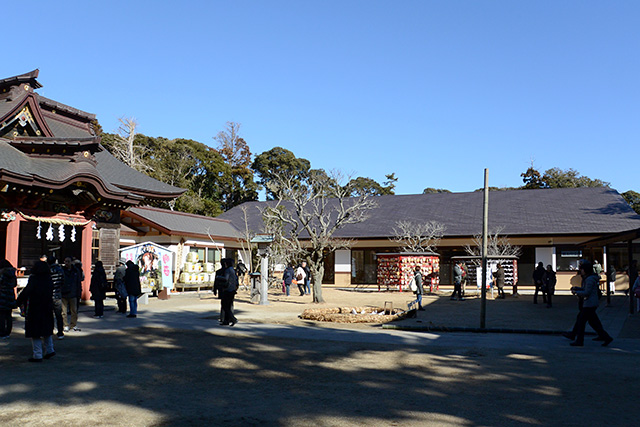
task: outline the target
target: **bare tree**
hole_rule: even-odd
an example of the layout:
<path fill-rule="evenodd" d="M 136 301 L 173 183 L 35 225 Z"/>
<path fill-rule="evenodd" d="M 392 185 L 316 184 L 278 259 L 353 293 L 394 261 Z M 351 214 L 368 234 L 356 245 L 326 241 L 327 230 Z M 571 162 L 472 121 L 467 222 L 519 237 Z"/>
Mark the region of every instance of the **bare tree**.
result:
<path fill-rule="evenodd" d="M 447 227 L 443 224 L 435 221 L 424 222 L 398 221 L 393 229 L 394 237 L 389 239 L 402 245 L 402 250 L 409 252 L 435 252 L 436 249 Z"/>
<path fill-rule="evenodd" d="M 500 234 L 504 228 L 500 227 L 493 232 L 489 232 L 487 239 L 487 255 L 494 256 L 506 256 L 510 257 L 515 256 L 517 257 L 521 255 L 522 251 L 522 247 L 512 245 L 506 235 L 500 235 Z M 467 244 L 464 249 L 470 256 L 482 256 L 482 234 L 478 234 L 473 237 L 473 246 Z M 474 260 L 475 264 L 480 265 L 480 260 Z"/>
<path fill-rule="evenodd" d="M 240 209 L 242 210 L 244 223 L 244 229 L 242 230 L 241 247 L 243 252 L 248 255 L 248 259 L 243 261 L 248 262 L 247 268 L 249 272 L 253 272 L 253 254 L 252 252 L 255 246 L 256 245 L 251 243 L 252 239 L 255 237 L 256 233 L 252 231 L 249 227 L 248 221 L 247 206 L 242 206 Z"/>
<path fill-rule="evenodd" d="M 116 133 L 112 147 L 113 153 L 117 158 L 129 166 L 139 171 L 143 172 L 151 169 L 143 161 L 140 153 L 141 147 L 135 145 L 134 142 L 137 132 L 136 131 L 138 124 L 134 117 L 128 117 L 130 118 L 123 117 L 119 119 L 120 125 Z"/>
<path fill-rule="evenodd" d="M 348 197 L 352 190 L 348 185 L 340 185 L 346 178 L 338 172 L 333 172 L 329 175 L 320 170 L 312 171 L 301 181 L 290 176 L 278 176 L 270 182 L 270 189 L 276 197 L 276 202 L 263 210 L 263 219 L 266 225 L 280 231 L 276 236 L 280 243 L 288 252 L 287 257 L 304 256 L 308 263 L 313 279 L 313 301 L 317 303 L 324 302 L 321 285 L 324 272 L 324 261 L 326 254 L 342 248 L 349 248 L 351 241 L 344 239 L 335 238 L 334 233 L 348 224 L 360 223 L 367 219 L 370 210 L 377 206 L 373 198 L 366 195 L 359 197 Z"/>

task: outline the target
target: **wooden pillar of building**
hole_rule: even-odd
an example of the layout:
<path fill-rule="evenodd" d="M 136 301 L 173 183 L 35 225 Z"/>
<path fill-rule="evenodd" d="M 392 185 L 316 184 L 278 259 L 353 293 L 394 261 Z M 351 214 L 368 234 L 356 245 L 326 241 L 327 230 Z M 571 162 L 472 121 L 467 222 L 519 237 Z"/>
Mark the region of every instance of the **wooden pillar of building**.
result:
<path fill-rule="evenodd" d="M 82 229 L 81 254 L 81 261 L 85 278 L 85 279 L 82 283 L 82 293 L 81 300 L 90 300 L 90 291 L 89 291 L 91 276 L 92 258 L 91 254 L 92 246 L 92 231 L 94 222 L 90 222 Z"/>
<path fill-rule="evenodd" d="M 16 219 L 12 221 L 8 222 L 7 226 L 6 235 L 6 244 L 5 249 L 6 259 L 16 268 L 21 267 L 17 265 L 18 261 L 19 247 L 20 225 L 24 220 L 20 215 L 16 215 Z"/>

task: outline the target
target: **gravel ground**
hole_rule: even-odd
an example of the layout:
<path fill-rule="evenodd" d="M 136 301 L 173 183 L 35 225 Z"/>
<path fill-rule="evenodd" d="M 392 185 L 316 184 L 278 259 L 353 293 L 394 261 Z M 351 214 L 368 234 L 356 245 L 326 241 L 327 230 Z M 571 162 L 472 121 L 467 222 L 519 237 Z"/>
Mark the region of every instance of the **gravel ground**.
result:
<path fill-rule="evenodd" d="M 23 337 L 23 322 L 17 318 L 11 340 L 0 345 L 0 426 L 79 426 L 288 425 L 301 426 L 404 425 L 470 426 L 481 425 L 633 425 L 637 417 L 626 409 L 635 401 L 640 373 L 634 368 L 640 352 L 639 340 L 621 338 L 606 349 L 587 339 L 583 348 L 571 348 L 562 337 L 545 335 L 448 333 L 436 334 L 381 330 L 377 325 L 328 325 L 297 319 L 304 308 L 317 307 L 309 303 L 310 297 L 284 297 L 274 294 L 268 307 L 249 304 L 246 295 L 240 294 L 235 308 L 241 322 L 233 328 L 217 326 L 219 302 L 209 294 L 174 295 L 168 302 L 151 299 L 149 305 L 141 306 L 139 319 L 127 319 L 108 309 L 104 319 L 90 319 L 92 308 L 83 306 L 79 323 L 83 332 L 69 333 L 63 341 L 55 341 L 57 356 L 40 364 L 28 363 L 31 342 Z M 327 306 L 382 304 L 388 299 L 399 305 L 407 300 L 407 295 L 345 292 L 326 289 Z M 576 315 L 569 299 L 566 308 L 569 323 Z M 449 301 L 432 296 L 430 303 L 446 305 Z M 464 305 L 453 307 L 464 315 Z"/>

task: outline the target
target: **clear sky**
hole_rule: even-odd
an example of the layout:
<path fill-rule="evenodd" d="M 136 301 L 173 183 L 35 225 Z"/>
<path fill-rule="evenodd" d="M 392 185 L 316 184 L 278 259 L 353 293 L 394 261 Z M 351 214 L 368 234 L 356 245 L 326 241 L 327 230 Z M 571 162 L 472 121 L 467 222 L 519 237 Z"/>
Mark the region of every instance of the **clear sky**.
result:
<path fill-rule="evenodd" d="M 483 168 L 489 168 L 491 186 L 520 186 L 520 175 L 533 162 L 541 172 L 551 167 L 572 168 L 587 176 L 608 181 L 619 191 L 640 190 L 638 153 L 640 128 L 640 1 L 572 1 L 494 1 L 256 0 L 200 1 L 39 1 L 17 5 L 3 25 L 5 45 L 1 79 L 40 68 L 41 95 L 97 115 L 105 131 L 115 132 L 119 117 L 136 117 L 141 134 L 171 138 L 189 138 L 214 146 L 213 138 L 230 121 L 242 123 L 241 133 L 255 155 L 279 145 L 311 161 L 313 168 L 336 169 L 384 182 L 384 174 L 395 172 L 398 178 L 396 194 L 421 193 L 426 186 L 469 192 L 483 186 Z"/>

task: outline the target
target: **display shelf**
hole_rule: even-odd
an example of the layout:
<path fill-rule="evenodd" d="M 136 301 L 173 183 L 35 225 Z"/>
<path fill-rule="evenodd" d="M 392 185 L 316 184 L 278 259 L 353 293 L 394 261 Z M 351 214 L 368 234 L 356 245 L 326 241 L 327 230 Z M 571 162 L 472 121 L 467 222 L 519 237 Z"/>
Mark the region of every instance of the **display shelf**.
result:
<path fill-rule="evenodd" d="M 407 290 L 410 282 L 414 275 L 415 267 L 419 266 L 423 277 L 423 286 L 429 286 L 430 291 L 438 290 L 439 282 L 438 275 L 440 264 L 439 255 L 431 253 L 380 253 L 376 254 L 377 260 L 377 276 L 378 290 L 381 290 L 384 286 L 387 290 L 396 289 L 400 291 Z"/>

